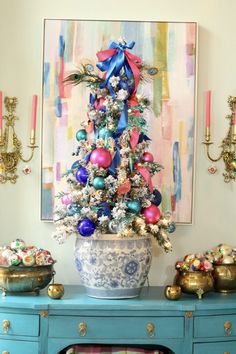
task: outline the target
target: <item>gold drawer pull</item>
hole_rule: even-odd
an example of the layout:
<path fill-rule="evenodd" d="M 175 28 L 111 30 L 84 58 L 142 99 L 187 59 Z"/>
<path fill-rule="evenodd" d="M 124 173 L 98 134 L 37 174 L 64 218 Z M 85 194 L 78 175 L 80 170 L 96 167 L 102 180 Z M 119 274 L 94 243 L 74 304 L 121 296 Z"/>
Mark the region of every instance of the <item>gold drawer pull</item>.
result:
<path fill-rule="evenodd" d="M 3 351 L 2 354 L 9 354 L 11 353 L 7 351 Z"/>
<path fill-rule="evenodd" d="M 87 324 L 84 322 L 80 323 L 79 324 L 79 333 L 81 337 L 86 336 L 87 332 Z"/>
<path fill-rule="evenodd" d="M 222 354 L 230 354 L 230 352 L 225 352 Z"/>
<path fill-rule="evenodd" d="M 150 337 L 154 337 L 155 335 L 155 325 L 152 323 L 148 323 L 146 326 L 147 333 L 149 336 Z"/>
<path fill-rule="evenodd" d="M 224 322 L 224 326 L 225 334 L 228 336 L 230 336 L 232 332 L 232 325 L 230 321 L 226 321 Z"/>
<path fill-rule="evenodd" d="M 9 330 L 10 326 L 10 321 L 8 320 L 3 320 L 2 323 L 3 332 L 7 334 Z"/>

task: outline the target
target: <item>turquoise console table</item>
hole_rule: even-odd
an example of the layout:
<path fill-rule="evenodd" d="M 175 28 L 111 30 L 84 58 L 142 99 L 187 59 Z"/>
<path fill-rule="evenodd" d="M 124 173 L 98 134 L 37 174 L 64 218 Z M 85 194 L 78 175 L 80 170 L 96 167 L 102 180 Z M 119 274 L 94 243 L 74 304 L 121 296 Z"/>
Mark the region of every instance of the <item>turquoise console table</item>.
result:
<path fill-rule="evenodd" d="M 86 296 L 82 287 L 78 286 L 66 286 L 63 300 L 53 300 L 48 298 L 45 290 L 38 296 L 30 295 L 8 296 L 0 298 L 0 354 L 57 354 L 64 348 L 73 344 L 116 344 L 135 345 L 135 347 L 150 345 L 159 348 L 166 348 L 165 353 L 184 354 L 236 354 L 236 294 L 225 295 L 214 293 L 205 294 L 202 300 L 198 300 L 196 296 L 184 295 L 179 301 L 169 301 L 164 298 L 163 288 L 159 287 L 144 288 L 139 298 L 123 300 L 102 300 L 90 298 Z"/>

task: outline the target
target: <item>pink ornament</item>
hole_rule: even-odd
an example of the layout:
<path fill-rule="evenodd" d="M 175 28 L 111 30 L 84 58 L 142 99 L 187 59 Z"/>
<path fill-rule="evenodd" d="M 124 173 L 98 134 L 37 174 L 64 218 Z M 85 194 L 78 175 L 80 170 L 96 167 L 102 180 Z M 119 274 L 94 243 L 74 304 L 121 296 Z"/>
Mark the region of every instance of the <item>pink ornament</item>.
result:
<path fill-rule="evenodd" d="M 112 162 L 112 156 L 108 149 L 102 148 L 98 148 L 94 150 L 93 151 L 90 156 L 90 161 L 92 164 L 96 164 L 100 167 L 106 168 L 110 166 Z"/>
<path fill-rule="evenodd" d="M 154 160 L 154 159 L 153 155 L 149 152 L 144 152 L 142 155 L 141 159 L 146 162 L 153 162 Z"/>
<path fill-rule="evenodd" d="M 145 219 L 146 224 L 156 224 L 160 218 L 161 214 L 160 210 L 156 205 L 152 204 L 150 206 L 143 209 L 142 213 Z"/>
<path fill-rule="evenodd" d="M 61 198 L 61 200 L 62 204 L 67 205 L 71 203 L 72 201 L 71 197 L 67 194 L 64 194 Z"/>

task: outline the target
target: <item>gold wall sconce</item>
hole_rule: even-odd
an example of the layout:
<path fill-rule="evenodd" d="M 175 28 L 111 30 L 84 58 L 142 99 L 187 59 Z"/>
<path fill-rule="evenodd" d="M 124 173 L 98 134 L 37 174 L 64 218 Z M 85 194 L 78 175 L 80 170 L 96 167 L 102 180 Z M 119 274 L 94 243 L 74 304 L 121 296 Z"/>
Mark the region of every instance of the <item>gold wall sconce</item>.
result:
<path fill-rule="evenodd" d="M 205 134 L 205 139 L 203 143 L 205 144 L 207 156 L 211 162 L 216 162 L 223 159 L 225 166 L 225 172 L 223 173 L 224 181 L 227 183 L 232 180 L 236 181 L 236 97 L 230 96 L 228 98 L 228 103 L 231 113 L 225 116 L 229 123 L 228 131 L 225 137 L 222 141 L 219 147 L 221 150 L 219 155 L 217 158 L 213 158 L 210 153 L 210 146 L 214 143 L 211 141 L 210 126 L 210 114 L 211 92 L 207 90 L 206 95 L 206 111 Z M 214 173 L 216 169 L 215 167 L 209 168 L 209 172 Z"/>
<path fill-rule="evenodd" d="M 19 162 L 22 161 L 26 163 L 30 161 L 33 157 L 36 146 L 35 143 L 36 114 L 37 108 L 37 97 L 35 94 L 33 97 L 32 110 L 32 122 L 31 131 L 30 142 L 28 146 L 31 150 L 31 153 L 28 159 L 23 158 L 22 151 L 22 144 L 17 135 L 15 131 L 15 122 L 19 119 L 15 114 L 16 106 L 18 102 L 17 97 L 5 97 L 4 102 L 5 108 L 7 112 L 7 115 L 2 115 L 2 93 L 0 90 L 0 183 L 5 183 L 9 181 L 12 183 L 16 183 L 18 177 L 17 172 L 17 167 Z M 2 127 L 4 122 L 4 128 Z"/>

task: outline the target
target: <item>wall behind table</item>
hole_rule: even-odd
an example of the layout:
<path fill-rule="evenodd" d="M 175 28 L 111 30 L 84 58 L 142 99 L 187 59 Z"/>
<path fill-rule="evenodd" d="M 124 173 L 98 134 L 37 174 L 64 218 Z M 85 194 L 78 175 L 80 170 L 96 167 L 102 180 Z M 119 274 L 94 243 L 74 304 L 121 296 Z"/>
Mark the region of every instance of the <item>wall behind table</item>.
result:
<path fill-rule="evenodd" d="M 179 226 L 172 238 L 173 252 L 167 256 L 160 249 L 156 249 L 150 276 L 150 283 L 159 285 L 171 283 L 175 273 L 174 266 L 175 261 L 190 252 L 201 252 L 221 242 L 225 242 L 236 245 L 235 237 L 235 224 L 236 216 L 235 195 L 236 187 L 235 183 L 225 184 L 222 177 L 223 165 L 219 164 L 219 172 L 212 176 L 207 171 L 209 164 L 205 156 L 202 141 L 204 128 L 203 115 L 203 92 L 210 88 L 213 92 L 213 101 L 212 114 L 214 122 L 213 130 L 214 138 L 217 142 L 215 152 L 228 127 L 224 116 L 228 114 L 227 99 L 228 95 L 236 95 L 235 65 L 236 61 L 235 15 L 236 11 L 236 0 L 187 0 L 175 1 L 147 0 L 143 2 L 121 0 L 117 2 L 105 0 L 96 1 L 66 0 L 0 0 L 0 41 L 1 45 L 0 66 L 0 88 L 7 95 L 19 97 L 17 113 L 20 118 L 16 128 L 25 147 L 28 142 L 32 94 L 37 93 L 41 102 L 42 28 L 44 18 L 63 18 L 119 20 L 140 20 L 197 21 L 199 26 L 198 85 L 198 104 L 196 144 L 196 178 L 195 183 L 194 222 L 192 226 Z M 40 148 L 31 163 L 32 173 L 25 176 L 19 169 L 20 177 L 16 185 L 0 185 L 0 223 L 1 227 L 0 243 L 5 244 L 18 237 L 25 239 L 28 244 L 35 244 L 50 249 L 57 260 L 56 269 L 56 281 L 64 283 L 78 283 L 79 278 L 74 266 L 73 257 L 73 248 L 74 242 L 72 238 L 63 246 L 59 246 L 50 238 L 54 228 L 53 223 L 40 222 Z M 38 123 L 37 139 L 39 143 L 40 128 Z M 30 152 L 24 149 L 25 156 Z"/>

